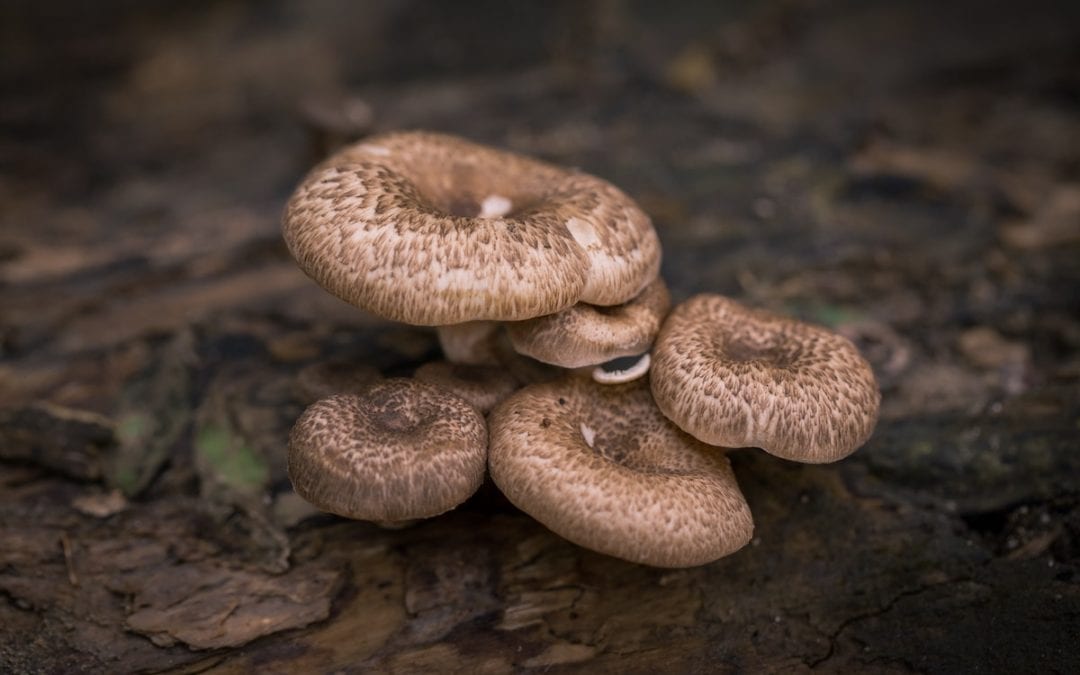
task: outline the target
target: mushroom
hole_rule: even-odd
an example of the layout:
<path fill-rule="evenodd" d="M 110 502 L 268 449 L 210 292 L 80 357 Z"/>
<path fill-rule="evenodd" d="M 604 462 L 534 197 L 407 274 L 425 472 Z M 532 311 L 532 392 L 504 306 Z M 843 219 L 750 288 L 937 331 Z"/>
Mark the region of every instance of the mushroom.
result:
<path fill-rule="evenodd" d="M 847 456 L 867 440 L 876 424 L 881 396 L 872 369 L 849 340 L 826 329 L 760 310 L 747 308 L 730 299 L 712 293 L 695 296 L 675 308 L 667 318 L 654 345 L 651 384 L 656 403 L 664 414 L 682 429 L 708 444 L 730 447 L 758 447 L 785 459 L 813 463 L 831 462 Z"/>
<path fill-rule="evenodd" d="M 647 352 L 636 356 L 622 357 L 611 360 L 599 365 L 593 369 L 591 374 L 594 381 L 603 384 L 619 384 L 632 381 L 641 377 L 647 372 L 651 364 L 651 357 Z"/>
<path fill-rule="evenodd" d="M 498 363 L 498 347 L 497 343 L 501 336 L 500 323 L 491 321 L 470 321 L 468 322 L 437 327 L 438 341 L 445 357 L 451 362 L 469 365 L 493 365 Z"/>
<path fill-rule="evenodd" d="M 462 324 L 438 327 L 439 342 L 447 362 L 469 366 L 497 367 L 505 371 L 520 385 L 555 379 L 565 373 L 564 369 L 545 363 L 524 355 L 515 350 L 504 327 L 505 323 L 490 321 L 475 321 Z"/>
<path fill-rule="evenodd" d="M 706 445 L 677 428 L 657 410 L 645 381 L 613 386 L 600 385 L 582 377 L 567 376 L 560 380 L 526 387 L 498 405 L 489 417 L 490 433 L 489 469 L 494 482 L 514 504 L 558 534 L 581 546 L 631 561 L 662 567 L 682 567 L 704 564 L 736 551 L 750 540 L 753 528 L 751 515 L 724 452 Z"/>
<path fill-rule="evenodd" d="M 341 151 L 314 169 L 291 196 L 283 220 L 284 237 L 292 254 L 307 274 L 339 298 L 384 317 L 416 325 L 444 326 L 479 320 L 520 320 L 557 312 L 579 302 L 610 306 L 630 300 L 658 275 L 661 247 L 650 220 L 621 190 L 598 178 L 445 135 L 421 132 L 401 132 L 372 137 Z"/>
<path fill-rule="evenodd" d="M 483 414 L 487 414 L 490 410 L 520 387 L 519 381 L 505 369 L 497 366 L 480 366 L 455 363 L 447 361 L 435 361 L 420 366 L 415 372 L 414 376 L 417 380 L 437 386 L 461 398 L 472 405 Z"/>
<path fill-rule="evenodd" d="M 604 382 L 628 381 L 644 374 L 648 367 L 648 351 L 670 306 L 670 295 L 662 279 L 658 277 L 630 301 L 616 306 L 598 306 L 581 303 L 555 314 L 507 324 L 507 332 L 516 351 L 543 362 L 567 368 L 593 366 L 622 357 L 636 357 L 632 363 L 613 370 L 598 369 L 593 373 L 596 380 Z"/>
<path fill-rule="evenodd" d="M 487 449 L 487 430 L 483 416 L 464 400 L 427 383 L 401 378 L 374 383 L 361 394 L 335 395 L 317 402 L 306 409 L 290 433 L 288 452 L 288 472 L 296 493 L 320 509 L 350 518 L 375 521 L 396 522 L 434 516 L 456 507 L 477 490 L 484 479 Z"/>

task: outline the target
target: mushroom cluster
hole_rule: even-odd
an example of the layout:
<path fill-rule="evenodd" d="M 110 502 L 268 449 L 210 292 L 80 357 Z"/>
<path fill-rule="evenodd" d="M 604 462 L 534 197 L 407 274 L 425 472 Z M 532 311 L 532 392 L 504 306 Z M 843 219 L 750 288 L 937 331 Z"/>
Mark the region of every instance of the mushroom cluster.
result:
<path fill-rule="evenodd" d="M 391 320 L 435 328 L 446 360 L 422 365 L 411 378 L 382 379 L 374 369 L 339 364 L 302 372 L 302 388 L 314 400 L 294 426 L 288 446 L 288 469 L 296 492 L 323 511 L 392 525 L 433 516 L 456 507 L 480 487 L 486 473 L 516 506 L 573 543 L 628 560 L 661 567 L 699 566 L 737 550 L 751 539 L 753 522 L 726 455 L 726 449 L 751 446 L 792 461 L 827 462 L 844 458 L 867 440 L 876 422 L 880 396 L 871 368 L 849 341 L 822 328 L 741 305 L 717 294 L 696 295 L 672 309 L 669 291 L 659 275 L 661 245 L 649 218 L 626 194 L 602 179 L 438 133 L 399 132 L 369 138 L 335 154 L 309 173 L 288 202 L 283 221 L 285 242 L 302 269 L 328 291 L 351 304 Z"/>

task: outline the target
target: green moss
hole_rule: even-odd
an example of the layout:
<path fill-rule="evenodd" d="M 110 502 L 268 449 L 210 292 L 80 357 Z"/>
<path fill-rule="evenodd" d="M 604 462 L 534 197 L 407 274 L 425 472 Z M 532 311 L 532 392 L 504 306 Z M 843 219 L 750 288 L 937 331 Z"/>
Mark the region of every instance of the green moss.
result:
<path fill-rule="evenodd" d="M 135 468 L 128 466 L 119 466 L 115 471 L 112 477 L 111 483 L 123 493 L 128 496 L 135 494 L 140 480 L 140 477 Z"/>
<path fill-rule="evenodd" d="M 858 312 L 842 306 L 825 304 L 815 307 L 812 314 L 812 318 L 817 322 L 832 327 L 855 322 L 864 317 Z"/>
<path fill-rule="evenodd" d="M 144 437 L 148 432 L 150 428 L 150 421 L 147 415 L 139 413 L 134 413 L 126 416 L 120 421 L 117 427 L 117 436 L 121 442 L 127 442 Z"/>
<path fill-rule="evenodd" d="M 195 440 L 196 452 L 208 471 L 225 484 L 238 491 L 251 492 L 261 490 L 269 478 L 269 468 L 260 456 L 222 426 L 210 424 L 200 429 Z"/>

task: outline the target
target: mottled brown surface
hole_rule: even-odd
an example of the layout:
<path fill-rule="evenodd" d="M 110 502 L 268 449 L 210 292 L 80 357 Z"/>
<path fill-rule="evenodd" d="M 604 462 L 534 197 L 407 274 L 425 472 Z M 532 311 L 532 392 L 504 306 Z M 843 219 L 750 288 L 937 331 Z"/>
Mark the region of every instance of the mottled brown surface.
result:
<path fill-rule="evenodd" d="M 652 354 L 651 387 L 660 410 L 682 428 L 704 442 L 724 447 L 759 447 L 781 458 L 814 463 L 833 462 L 847 456 L 865 443 L 877 423 L 881 394 L 870 365 L 847 338 L 815 325 L 741 305 L 731 299 L 713 294 L 698 294 L 675 307 L 664 322 Z"/>
<path fill-rule="evenodd" d="M 631 300 L 620 305 L 604 307 L 580 303 L 558 313 L 524 321 L 507 323 L 507 332 L 514 347 L 518 352 L 547 363 L 569 368 L 592 366 L 620 357 L 637 355 L 648 351 L 671 304 L 670 295 L 663 279 L 657 278 Z"/>
<path fill-rule="evenodd" d="M 412 0 L 306 3 L 0 3 L 0 405 L 5 426 L 0 464 L 0 671 L 9 672 L 698 672 L 1079 672 L 1080 619 L 1080 396 L 1080 101 L 1077 3 L 790 0 L 776 3 L 546 2 L 419 3 Z M 455 134 L 600 176 L 638 201 L 653 220 L 664 247 L 663 274 L 676 301 L 706 291 L 827 326 L 852 339 L 872 364 L 883 393 L 880 422 L 865 448 L 835 465 L 796 465 L 751 449 L 730 456 L 756 525 L 751 545 L 710 565 L 676 571 L 634 565 L 574 546 L 508 504 L 490 484 L 451 513 L 397 531 L 316 514 L 289 489 L 284 440 L 303 407 L 296 397 L 297 374 L 309 364 L 340 358 L 404 376 L 439 353 L 433 333 L 375 320 L 327 294 L 295 267 L 281 240 L 280 217 L 290 192 L 335 140 L 412 127 Z M 312 102 L 338 101 L 340 125 L 312 112 Z"/>
<path fill-rule="evenodd" d="M 418 131 L 375 136 L 347 147 L 313 170 L 288 201 L 283 221 L 284 238 L 303 271 L 340 298 L 383 317 L 416 325 L 447 325 L 479 320 L 520 320 L 558 312 L 579 301 L 610 305 L 628 301 L 656 276 L 660 261 L 660 246 L 649 218 L 623 193 L 606 181 L 451 136 Z M 510 200 L 510 212 L 498 217 L 481 217 L 481 205 L 489 196 Z"/>
<path fill-rule="evenodd" d="M 458 506 L 480 488 L 486 469 L 488 438 L 486 420 L 470 403 L 443 389 L 415 379 L 394 378 L 373 384 L 358 394 L 338 394 L 316 402 L 307 408 L 290 431 L 288 450 L 288 476 L 297 494 L 326 512 L 362 520 L 395 522 L 435 516 Z"/>
<path fill-rule="evenodd" d="M 602 385 L 580 376 L 527 387 L 500 404 L 489 417 L 489 465 L 493 481 L 512 503 L 560 535 L 587 548 L 627 560 L 662 567 L 689 567 L 711 562 L 748 544 L 753 531 L 752 517 L 723 449 L 707 446 L 676 427 L 657 409 L 646 381 L 620 385 Z"/>

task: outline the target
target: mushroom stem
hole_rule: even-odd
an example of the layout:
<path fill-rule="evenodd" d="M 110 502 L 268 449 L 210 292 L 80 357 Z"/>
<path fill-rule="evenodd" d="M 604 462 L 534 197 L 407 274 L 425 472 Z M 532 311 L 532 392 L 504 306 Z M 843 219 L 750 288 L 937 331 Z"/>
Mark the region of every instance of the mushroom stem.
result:
<path fill-rule="evenodd" d="M 499 322 L 478 320 L 458 324 L 439 326 L 436 329 L 440 345 L 447 360 L 453 363 L 469 365 L 495 365 L 499 362 L 496 352 L 496 341 L 498 337 Z"/>

